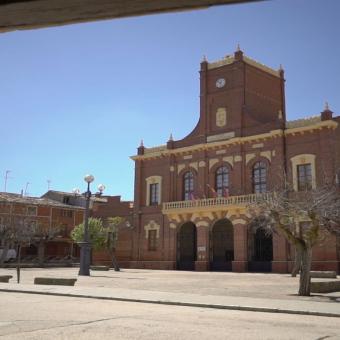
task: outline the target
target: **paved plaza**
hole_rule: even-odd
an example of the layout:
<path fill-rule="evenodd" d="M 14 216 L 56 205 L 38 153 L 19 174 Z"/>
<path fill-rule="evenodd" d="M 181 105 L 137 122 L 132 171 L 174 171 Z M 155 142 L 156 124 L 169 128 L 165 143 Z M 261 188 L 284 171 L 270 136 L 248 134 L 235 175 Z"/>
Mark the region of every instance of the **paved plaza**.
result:
<path fill-rule="evenodd" d="M 217 339 L 239 340 L 244 339 L 260 340 L 271 339 L 294 339 L 308 340 L 325 339 L 329 340 L 340 339 L 340 318 L 282 314 L 272 313 L 257 313 L 251 312 L 172 306 L 126 302 L 110 301 L 26 294 L 6 293 L 0 292 L 0 339 L 32 339 L 36 340 L 45 339 L 117 339 L 141 340 L 178 339 Z"/>
<path fill-rule="evenodd" d="M 218 272 L 163 271 L 159 270 L 131 269 L 122 269 L 119 273 L 111 269 L 108 271 L 91 271 L 91 277 L 78 276 L 78 268 L 25 268 L 21 270 L 21 285 L 32 285 L 35 277 L 54 277 L 77 278 L 76 287 L 82 287 L 87 288 L 92 287 L 118 289 L 127 289 L 133 291 L 145 291 L 192 294 L 201 295 L 241 297 L 293 300 L 305 300 L 325 302 L 333 302 L 337 300 L 340 306 L 340 292 L 318 295 L 314 295 L 310 297 L 301 297 L 297 296 L 299 277 L 293 278 L 288 274 L 277 274 Z M 12 283 L 16 283 L 16 269 L 0 269 L 0 275 L 13 275 Z"/>
<path fill-rule="evenodd" d="M 0 283 L 0 338 L 13 339 L 23 338 L 28 339 L 94 339 L 98 338 L 133 339 L 304 339 L 340 339 L 340 293 L 318 294 L 307 297 L 297 297 L 298 279 L 286 274 L 220 273 L 212 272 L 192 272 L 124 269 L 119 272 L 111 271 L 92 271 L 90 277 L 77 277 L 78 268 L 55 268 L 37 269 L 22 269 L 20 285 L 16 283 L 16 273 L 14 269 L 0 269 L 0 275 L 13 275 L 13 279 L 8 283 Z M 38 285 L 33 285 L 34 277 L 49 277 L 78 278 L 75 287 Z"/>

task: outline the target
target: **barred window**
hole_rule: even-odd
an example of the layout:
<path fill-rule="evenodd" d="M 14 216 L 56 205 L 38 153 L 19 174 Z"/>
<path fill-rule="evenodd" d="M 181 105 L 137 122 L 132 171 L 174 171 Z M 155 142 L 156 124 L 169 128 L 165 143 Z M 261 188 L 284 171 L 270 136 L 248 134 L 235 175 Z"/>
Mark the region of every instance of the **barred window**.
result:
<path fill-rule="evenodd" d="M 30 216 L 36 216 L 37 214 L 37 207 L 33 206 L 29 206 L 28 208 L 27 206 L 27 215 Z"/>
<path fill-rule="evenodd" d="M 61 216 L 64 217 L 72 218 L 73 216 L 73 211 L 71 210 L 61 210 L 60 213 Z"/>
<path fill-rule="evenodd" d="M 149 205 L 158 205 L 159 203 L 159 184 L 157 183 L 154 183 L 150 184 L 150 200 Z"/>
<path fill-rule="evenodd" d="M 312 173 L 311 164 L 309 163 L 307 164 L 297 165 L 298 185 L 298 189 L 299 191 L 310 190 L 312 189 Z"/>
<path fill-rule="evenodd" d="M 183 177 L 183 199 L 186 200 L 191 200 L 193 199 L 194 189 L 194 176 L 192 172 L 190 171 L 188 172 L 186 172 Z"/>
<path fill-rule="evenodd" d="M 228 167 L 224 166 L 221 167 L 216 170 L 216 185 L 215 185 L 217 196 L 221 197 L 222 196 L 228 196 L 229 178 L 229 171 Z"/>
<path fill-rule="evenodd" d="M 148 249 L 149 251 L 153 251 L 157 250 L 157 231 L 155 230 L 148 230 Z"/>
<path fill-rule="evenodd" d="M 267 168 L 266 163 L 265 163 L 261 161 L 256 163 L 255 164 L 253 168 L 253 192 L 256 193 L 262 193 L 267 191 Z"/>

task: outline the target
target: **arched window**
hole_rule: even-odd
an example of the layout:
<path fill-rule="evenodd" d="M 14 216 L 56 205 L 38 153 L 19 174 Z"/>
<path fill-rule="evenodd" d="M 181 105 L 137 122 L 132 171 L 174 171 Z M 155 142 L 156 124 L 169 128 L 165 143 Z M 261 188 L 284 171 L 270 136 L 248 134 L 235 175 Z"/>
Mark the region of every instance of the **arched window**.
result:
<path fill-rule="evenodd" d="M 256 193 L 262 193 L 267 191 L 267 168 L 266 163 L 265 163 L 261 161 L 254 164 L 252 175 L 253 177 L 253 192 Z"/>
<path fill-rule="evenodd" d="M 185 200 L 189 200 L 193 199 L 194 187 L 194 176 L 192 172 L 190 171 L 189 171 L 185 173 L 183 177 L 183 199 Z"/>
<path fill-rule="evenodd" d="M 216 172 L 216 178 L 215 189 L 218 197 L 219 196 L 220 197 L 225 196 L 225 197 L 229 195 L 228 186 L 229 188 L 229 170 L 227 166 L 223 166 L 219 168 L 218 168 Z"/>

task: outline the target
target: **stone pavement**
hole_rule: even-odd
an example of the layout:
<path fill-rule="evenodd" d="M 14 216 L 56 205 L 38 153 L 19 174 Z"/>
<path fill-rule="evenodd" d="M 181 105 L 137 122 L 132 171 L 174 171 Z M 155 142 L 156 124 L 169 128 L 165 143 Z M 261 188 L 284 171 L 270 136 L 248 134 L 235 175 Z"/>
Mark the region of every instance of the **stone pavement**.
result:
<path fill-rule="evenodd" d="M 77 268 L 61 268 L 57 269 L 26 269 L 22 271 L 22 284 L 15 283 L 15 271 L 0 269 L 0 275 L 9 274 L 14 276 L 10 283 L 0 283 L 0 292 L 14 292 L 100 299 L 174 305 L 180 305 L 198 307 L 266 312 L 340 317 L 340 293 L 325 294 L 308 297 L 302 297 L 296 296 L 298 284 L 298 279 L 292 278 L 288 275 L 277 274 L 225 273 L 209 273 L 141 270 L 125 269 L 120 272 L 91 272 L 91 277 L 79 277 L 75 287 L 33 285 L 33 278 L 38 276 L 65 277 L 77 277 Z"/>

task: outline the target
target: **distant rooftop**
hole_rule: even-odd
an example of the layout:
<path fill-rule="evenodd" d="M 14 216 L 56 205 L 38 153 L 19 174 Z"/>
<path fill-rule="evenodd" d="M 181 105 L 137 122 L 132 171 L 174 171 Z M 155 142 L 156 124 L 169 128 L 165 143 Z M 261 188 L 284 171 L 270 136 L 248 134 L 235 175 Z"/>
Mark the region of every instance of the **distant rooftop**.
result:
<path fill-rule="evenodd" d="M 71 207 L 71 206 L 54 200 L 42 197 L 36 197 L 24 196 L 20 194 L 10 193 L 4 192 L 0 192 L 0 202 L 14 203 L 18 203 L 30 205 L 36 205 L 51 206 L 70 209 Z M 72 206 L 72 208 L 82 209 L 84 208 L 78 207 L 74 207 Z"/>
<path fill-rule="evenodd" d="M 317 123 L 321 121 L 321 116 L 319 115 L 314 115 L 316 116 L 312 116 L 301 118 L 296 120 L 288 121 L 286 123 L 286 127 L 289 128 L 294 128 L 312 125 Z"/>

